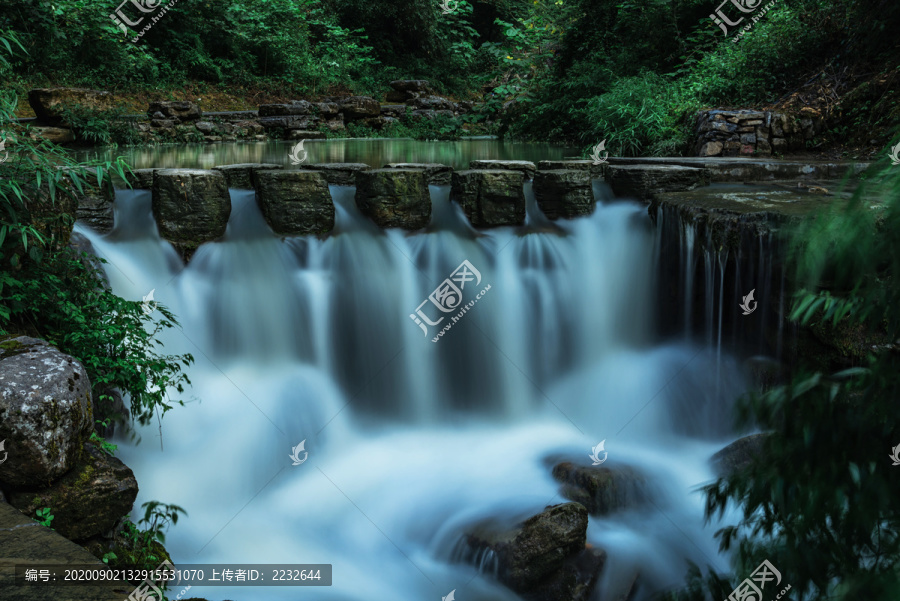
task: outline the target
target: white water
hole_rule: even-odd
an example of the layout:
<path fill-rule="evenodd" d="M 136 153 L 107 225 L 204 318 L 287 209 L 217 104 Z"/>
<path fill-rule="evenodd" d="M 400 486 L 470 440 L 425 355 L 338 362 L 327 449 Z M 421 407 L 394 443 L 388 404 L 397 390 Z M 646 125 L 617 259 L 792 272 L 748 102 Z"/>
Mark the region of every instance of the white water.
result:
<path fill-rule="evenodd" d="M 119 456 L 135 471 L 141 490 L 136 506 L 153 499 L 186 507 L 189 515 L 169 531 L 166 545 L 177 563 L 333 563 L 335 585 L 326 589 L 193 587 L 187 596 L 254 601 L 301 598 L 346 601 L 439 599 L 454 588 L 459 601 L 518 598 L 473 567 L 453 562 L 453 551 L 467 525 L 487 518 L 524 518 L 563 500 L 551 475 L 551 456 L 590 464 L 589 449 L 605 438 L 609 467 L 632 465 L 648 474 L 656 492 L 652 507 L 591 519 L 587 541 L 610 555 L 594 600 L 602 600 L 636 569 L 643 578 L 638 600 L 661 588 L 682 583 L 687 561 L 727 569 L 712 535 L 716 526 L 703 527 L 700 485 L 713 479 L 707 458 L 731 439 L 728 404 L 744 388 L 733 360 L 717 346 L 659 345 L 652 341 L 654 239 L 644 207 L 624 203 L 599 205 L 592 217 L 557 223 L 564 232 L 517 235 L 510 227 L 474 233 L 444 188 L 432 188 L 435 216 L 429 233 L 380 232 L 354 211 L 351 188 L 331 187 L 337 208 L 337 231 L 328 238 L 278 239 L 268 230 L 249 191 L 232 191 L 234 207 L 226 238 L 200 248 L 186 269 L 156 232 L 147 191 L 119 191 L 115 231 L 104 237 L 79 226 L 108 264 L 108 277 L 117 294 L 137 300 L 150 291 L 178 315 L 184 328 L 165 335 L 166 352 L 194 354 L 188 403 L 164 417 L 161 443 L 156 425 L 141 429 L 139 446 L 120 439 Z M 492 288 L 435 344 L 408 315 L 465 259 Z M 290 450 L 305 438 L 309 460 L 292 467 Z M 546 232 L 546 222 L 530 202 L 529 224 Z"/>

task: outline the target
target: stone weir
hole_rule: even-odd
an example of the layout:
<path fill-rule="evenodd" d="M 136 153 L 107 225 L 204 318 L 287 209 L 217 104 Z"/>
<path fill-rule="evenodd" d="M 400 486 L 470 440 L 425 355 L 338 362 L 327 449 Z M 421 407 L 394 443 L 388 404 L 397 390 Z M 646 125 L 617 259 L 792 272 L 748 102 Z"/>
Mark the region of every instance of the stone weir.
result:
<path fill-rule="evenodd" d="M 799 221 L 827 209 L 837 208 L 851 200 L 856 184 L 851 181 L 822 180 L 815 182 L 790 181 L 730 184 L 719 183 L 689 192 L 668 192 L 656 194 L 649 207 L 649 213 L 656 226 L 659 251 L 658 278 L 660 289 L 659 320 L 667 334 L 701 338 L 711 345 L 742 349 L 746 355 L 767 355 L 791 363 L 801 354 L 818 358 L 823 369 L 834 369 L 851 363 L 855 350 L 845 343 L 850 333 L 826 329 L 800 329 L 788 322 L 795 269 L 789 262 L 786 236 Z M 876 210 L 882 204 L 878 199 L 866 197 L 867 204 Z"/>
<path fill-rule="evenodd" d="M 298 169 L 285 169 L 275 164 L 242 164 L 218 166 L 209 170 L 187 169 L 137 169 L 127 182 L 132 188 L 152 190 L 152 209 L 161 237 L 172 243 L 186 261 L 201 244 L 223 237 L 231 212 L 230 189 L 254 189 L 261 213 L 275 234 L 281 236 L 328 235 L 335 226 L 335 210 L 329 185 L 356 186 L 355 201 L 359 212 L 381 228 L 398 228 L 415 231 L 427 228 L 432 220 L 432 200 L 429 186 L 450 186 L 450 200 L 459 204 L 473 227 L 525 226 L 527 188 L 531 186 L 538 207 L 549 219 L 568 219 L 592 214 L 595 202 L 594 185 L 603 175 L 587 161 L 564 161 L 542 162 L 540 167 L 529 161 L 475 160 L 466 170 L 454 171 L 448 165 L 417 163 L 391 163 L 377 169 L 362 163 L 307 164 Z M 104 234 L 112 229 L 114 194 L 109 189 L 87 191 L 79 201 L 78 218 Z"/>

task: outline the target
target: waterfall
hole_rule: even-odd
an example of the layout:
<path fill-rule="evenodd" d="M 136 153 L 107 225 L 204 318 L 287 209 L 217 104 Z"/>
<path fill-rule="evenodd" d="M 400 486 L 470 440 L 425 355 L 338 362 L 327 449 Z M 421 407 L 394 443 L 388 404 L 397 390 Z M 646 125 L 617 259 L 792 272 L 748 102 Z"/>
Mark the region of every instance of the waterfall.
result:
<path fill-rule="evenodd" d="M 331 186 L 337 224 L 331 236 L 280 239 L 268 229 L 250 191 L 232 189 L 233 212 L 224 238 L 202 246 L 185 268 L 155 230 L 148 191 L 117 191 L 115 229 L 105 237 L 78 225 L 107 263 L 106 270 L 115 293 L 138 301 L 150 291 L 179 316 L 182 327 L 163 334 L 167 353 L 191 352 L 195 358 L 186 405 L 175 409 L 158 425 L 140 428 L 141 444 L 119 439 L 119 456 L 134 470 L 141 487 L 136 507 L 152 498 L 184 507 L 189 515 L 169 531 L 166 544 L 176 563 L 329 563 L 334 565 L 334 586 L 303 589 L 306 598 L 341 601 L 438 599 L 454 588 L 460 601 L 517 599 L 491 577 L 497 558 L 487 551 L 462 562 L 454 553 L 467 527 L 483 520 L 519 520 L 565 500 L 550 473 L 555 457 L 585 463 L 591 448 L 605 439 L 609 467 L 634 466 L 654 482 L 654 504 L 590 520 L 588 542 L 610 553 L 596 599 L 619 584 L 616 574 L 640 572 L 639 600 L 682 582 L 687 561 L 727 569 L 713 536 L 716 525 L 704 525 L 701 485 L 714 479 L 707 458 L 732 439 L 729 404 L 746 386 L 726 346 L 688 339 L 660 343 L 661 285 L 655 269 L 663 240 L 641 205 L 599 201 L 592 216 L 553 223 L 540 214 L 528 184 L 528 220 L 524 228 L 471 229 L 446 187 L 432 186 L 433 221 L 424 233 L 378 230 L 355 210 L 353 187 Z M 732 310 L 722 296 L 729 282 L 720 274 L 715 298 L 712 273 L 733 258 L 691 248 L 681 255 L 685 325 L 696 301 L 690 282 L 705 282 L 704 312 Z M 463 289 L 468 308 L 442 336 L 410 319 L 423 301 L 432 321 L 438 313 L 428 298 L 466 262 L 479 274 Z M 190 594 L 214 600 L 260 601 L 297 598 L 293 588 L 193 587 Z M 303 440 L 309 456 L 301 465 L 292 465 L 289 453 Z M 666 227 L 681 227 L 675 215 L 665 215 Z M 706 273 L 692 279 L 700 256 Z M 705 235 L 683 227 L 690 240 Z M 491 286 L 475 304 L 471 295 Z"/>

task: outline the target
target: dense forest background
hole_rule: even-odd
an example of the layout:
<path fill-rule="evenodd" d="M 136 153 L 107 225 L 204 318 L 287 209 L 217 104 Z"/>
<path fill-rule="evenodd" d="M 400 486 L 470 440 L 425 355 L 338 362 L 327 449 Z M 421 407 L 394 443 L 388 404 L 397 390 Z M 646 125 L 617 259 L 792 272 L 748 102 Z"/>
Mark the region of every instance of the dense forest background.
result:
<path fill-rule="evenodd" d="M 117 0 L 5 0 L 0 7 L 0 29 L 14 32 L 28 51 L 14 59 L 12 86 L 21 92 L 36 86 L 62 85 L 101 88 L 125 94 L 136 112 L 144 112 L 147 98 L 202 98 L 205 111 L 253 108 L 262 102 L 352 93 L 382 97 L 392 79 L 426 78 L 438 92 L 455 98 L 487 102 L 485 112 L 504 117 L 498 132 L 525 139 L 586 144 L 609 137 L 611 154 L 678 154 L 684 142 L 687 117 L 701 107 L 809 107 L 827 116 L 829 130 L 809 150 L 832 149 L 835 154 L 858 155 L 883 149 L 894 136 L 900 115 L 897 72 L 900 50 L 895 34 L 900 17 L 900 4 L 891 0 L 778 0 L 736 44 L 709 18 L 722 4 L 713 0 L 450 0 L 447 14 L 438 0 L 221 0 L 179 0 L 136 44 L 125 38 L 110 16 L 122 3 Z M 763 7 L 761 0 L 735 0 L 747 8 Z M 135 0 L 149 7 L 161 5 L 159 0 Z M 20 116 L 28 116 L 27 104 L 20 103 Z"/>

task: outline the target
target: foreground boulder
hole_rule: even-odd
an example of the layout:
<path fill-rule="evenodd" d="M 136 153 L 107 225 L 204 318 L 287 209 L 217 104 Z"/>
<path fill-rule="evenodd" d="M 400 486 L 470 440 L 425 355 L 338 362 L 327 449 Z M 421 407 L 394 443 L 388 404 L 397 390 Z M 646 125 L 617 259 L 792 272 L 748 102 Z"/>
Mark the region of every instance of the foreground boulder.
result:
<path fill-rule="evenodd" d="M 452 173 L 451 199 L 460 204 L 473 227 L 519 226 L 524 224 L 526 215 L 526 202 L 524 194 L 524 173 L 519 170 L 469 170 Z"/>
<path fill-rule="evenodd" d="M 534 176 L 533 188 L 536 200 L 544 215 L 550 219 L 579 217 L 591 214 L 594 208 L 594 198 L 592 184 L 593 178 L 589 170 L 583 169 L 539 171 Z"/>
<path fill-rule="evenodd" d="M 256 199 L 265 220 L 277 235 L 291 236 L 328 233 L 334 228 L 335 210 L 326 180 L 321 173 L 314 171 L 291 171 L 270 170 L 256 172 L 255 179 L 257 192 Z"/>
<path fill-rule="evenodd" d="M 429 185 L 450 185 L 452 169 L 448 165 L 433 163 L 390 163 L 383 166 L 387 169 L 419 169 L 424 170 Z"/>
<path fill-rule="evenodd" d="M 243 164 L 238 164 L 219 166 L 212 168 L 216 171 L 222 172 L 225 176 L 228 188 L 243 189 L 251 189 L 254 187 L 253 178 L 253 173 L 260 170 L 267 170 L 282 169 L 281 165 L 274 164 L 252 163 L 245 163 Z"/>
<path fill-rule="evenodd" d="M 368 171 L 358 171 L 356 177 L 356 204 L 362 214 L 368 217 L 379 226 L 385 228 L 398 227 L 408 229 L 421 229 L 429 224 L 431 212 L 431 200 L 424 170 L 400 169 L 377 169 Z"/>
<path fill-rule="evenodd" d="M 712 456 L 710 462 L 719 476 L 728 476 L 746 469 L 753 463 L 754 459 L 762 455 L 765 442 L 770 435 L 766 433 L 758 433 L 741 438 L 727 446 Z"/>
<path fill-rule="evenodd" d="M 637 471 L 627 467 L 610 468 L 590 466 L 578 466 L 569 462 L 563 462 L 553 468 L 553 477 L 562 484 L 561 493 L 563 497 L 584 505 L 591 515 L 606 515 L 618 510 L 633 508 L 647 501 L 647 483 L 643 476 Z"/>
<path fill-rule="evenodd" d="M 710 173 L 704 168 L 671 165 L 645 164 L 643 165 L 609 165 L 607 172 L 607 182 L 618 197 L 631 197 L 647 202 L 651 201 L 659 193 L 688 191 L 710 184 Z"/>
<path fill-rule="evenodd" d="M 186 259 L 203 243 L 218 239 L 224 234 L 231 212 L 231 202 L 225 177 L 221 172 L 209 170 L 163 169 L 154 174 L 152 201 L 152 209 L 161 237 L 171 242 Z"/>
<path fill-rule="evenodd" d="M 0 502 L 0 546 L 3 558 L 0 562 L 0 598 L 4 601 L 124 601 L 136 588 L 127 582 L 115 583 L 105 582 L 95 585 L 88 584 L 70 587 L 40 586 L 24 586 L 15 583 L 15 565 L 34 566 L 52 564 L 68 565 L 103 566 L 99 559 L 80 546 L 64 538 L 52 529 L 43 526 L 6 503 Z"/>
<path fill-rule="evenodd" d="M 356 174 L 360 171 L 366 171 L 372 168 L 368 164 L 360 163 L 316 163 L 302 166 L 306 170 L 314 170 L 322 173 L 329 185 L 335 185 L 352 186 L 356 185 Z"/>
<path fill-rule="evenodd" d="M 511 170 L 520 171 L 525 175 L 525 179 L 530 180 L 534 178 L 537 168 L 533 162 L 527 161 L 505 160 L 472 160 L 469 165 L 469 169 L 504 170 Z"/>
<path fill-rule="evenodd" d="M 53 529 L 72 541 L 81 541 L 110 532 L 119 520 L 130 512 L 138 492 L 138 486 L 132 470 L 118 459 L 103 452 L 93 443 L 86 443 L 82 457 L 75 466 L 50 487 L 35 492 L 24 490 L 10 492 L 8 502 L 28 516 L 33 516 L 39 508 L 50 507 L 54 513 Z"/>
<path fill-rule="evenodd" d="M 197 104 L 187 101 L 155 101 L 150 104 L 148 110 L 148 116 L 152 119 L 163 120 L 167 119 L 182 123 L 198 121 L 202 118 L 202 112 L 200 108 Z"/>
<path fill-rule="evenodd" d="M 585 601 L 589 599 L 607 557 L 603 551 L 586 548 L 586 535 L 588 516 L 586 509 L 577 503 L 567 503 L 546 508 L 543 512 L 510 529 L 498 530 L 489 524 L 482 524 L 466 535 L 461 545 L 464 561 L 493 554 L 498 579 L 511 589 L 533 601 Z"/>
<path fill-rule="evenodd" d="M 28 100 L 39 122 L 50 125 L 66 125 L 61 115 L 62 109 L 73 107 L 77 105 L 97 111 L 109 110 L 113 105 L 113 98 L 110 92 L 79 88 L 43 88 L 30 90 L 28 94 Z"/>
<path fill-rule="evenodd" d="M 9 455 L 0 466 L 0 483 L 5 487 L 46 486 L 72 468 L 93 427 L 91 399 L 91 385 L 84 367 L 72 357 L 61 352 L 44 341 L 24 336 L 6 338 L 0 342 L 0 441 L 5 441 L 4 450 Z"/>

